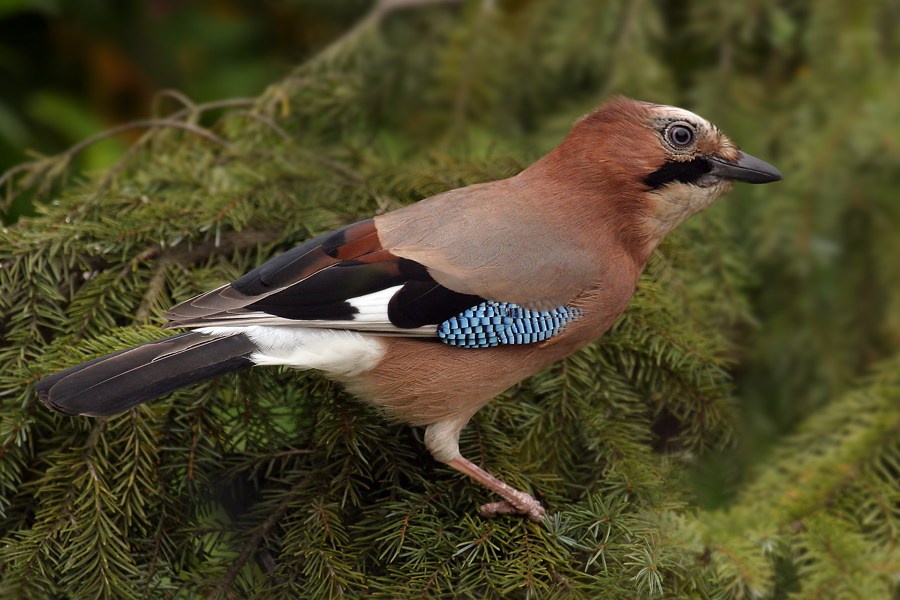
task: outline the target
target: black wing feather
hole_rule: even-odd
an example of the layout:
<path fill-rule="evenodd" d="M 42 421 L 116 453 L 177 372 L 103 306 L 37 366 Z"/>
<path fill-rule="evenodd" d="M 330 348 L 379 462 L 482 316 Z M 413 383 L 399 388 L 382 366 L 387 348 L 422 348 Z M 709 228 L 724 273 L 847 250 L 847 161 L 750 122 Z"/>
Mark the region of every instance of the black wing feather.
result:
<path fill-rule="evenodd" d="M 438 284 L 428 272 L 427 267 L 417 262 L 396 256 L 381 246 L 373 219 L 367 219 L 313 239 L 270 260 L 228 285 L 196 297 L 173 308 L 167 314 L 171 327 L 203 327 L 214 323 L 241 326 L 241 317 L 258 322 L 267 315 L 313 326 L 317 320 L 342 323 L 341 327 L 353 329 L 354 316 L 359 312 L 349 300 L 398 286 L 402 286 L 388 303 L 386 328 L 413 329 L 441 322 L 482 301 L 480 297 L 456 292 Z"/>
<path fill-rule="evenodd" d="M 430 324 L 438 324 L 463 311 L 484 301 L 480 296 L 457 293 L 442 286 L 429 277 L 427 281 L 411 281 L 405 284 L 391 299 L 388 306 L 388 316 L 393 324 L 401 328 L 416 328 Z"/>

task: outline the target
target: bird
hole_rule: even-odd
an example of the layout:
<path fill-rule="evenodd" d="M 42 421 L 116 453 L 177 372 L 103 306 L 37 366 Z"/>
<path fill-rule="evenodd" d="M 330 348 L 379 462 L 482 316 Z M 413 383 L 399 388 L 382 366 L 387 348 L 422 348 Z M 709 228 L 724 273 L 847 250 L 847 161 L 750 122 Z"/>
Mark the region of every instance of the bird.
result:
<path fill-rule="evenodd" d="M 764 184 L 784 178 L 776 167 L 740 150 L 712 123 L 688 110 L 619 96 L 577 120 L 558 146 L 513 177 L 450 190 L 319 236 L 272 258 L 234 281 L 181 302 L 164 314 L 169 328 L 187 331 L 103 356 L 50 375 L 34 384 L 40 402 L 69 415 L 111 416 L 193 383 L 251 366 L 281 365 L 321 371 L 358 397 L 380 408 L 390 419 L 425 428 L 424 443 L 434 458 L 485 486 L 500 499 L 479 507 L 482 516 L 519 515 L 538 522 L 545 518 L 545 507 L 528 492 L 516 489 L 460 454 L 459 432 L 480 408 L 504 391 L 601 337 L 627 308 L 648 259 L 666 235 L 693 214 L 705 209 L 737 182 Z"/>

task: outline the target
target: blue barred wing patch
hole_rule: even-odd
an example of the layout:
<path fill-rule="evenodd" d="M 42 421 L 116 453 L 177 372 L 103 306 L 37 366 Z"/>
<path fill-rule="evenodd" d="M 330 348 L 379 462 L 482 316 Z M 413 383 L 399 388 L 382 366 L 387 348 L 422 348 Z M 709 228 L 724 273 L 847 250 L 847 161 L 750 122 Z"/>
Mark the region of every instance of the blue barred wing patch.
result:
<path fill-rule="evenodd" d="M 547 311 L 532 310 L 521 307 L 513 303 L 485 301 L 439 324 L 437 328 L 437 335 L 442 342 L 452 346 L 468 348 L 483 348 L 515 344 L 529 344 L 546 340 L 560 332 L 566 325 L 581 316 L 581 310 L 563 306 Z"/>

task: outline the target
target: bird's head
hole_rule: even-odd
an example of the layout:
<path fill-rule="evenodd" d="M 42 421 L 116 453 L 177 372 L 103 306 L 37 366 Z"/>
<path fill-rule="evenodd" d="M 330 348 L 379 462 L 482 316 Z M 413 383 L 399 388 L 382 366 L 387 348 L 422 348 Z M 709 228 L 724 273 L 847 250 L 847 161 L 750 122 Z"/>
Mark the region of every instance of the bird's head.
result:
<path fill-rule="evenodd" d="M 709 206 L 718 196 L 727 191 L 738 181 L 757 184 L 782 180 L 782 175 L 777 168 L 740 150 L 714 125 L 696 114 L 680 108 L 662 105 L 642 104 L 647 113 L 647 122 L 653 141 L 647 147 L 652 159 L 640 174 L 642 183 L 647 187 L 647 224 L 650 230 L 661 238 L 691 215 Z"/>
<path fill-rule="evenodd" d="M 690 216 L 709 206 L 717 197 L 731 188 L 735 182 L 766 183 L 782 180 L 782 174 L 773 166 L 742 151 L 715 126 L 702 117 L 681 108 L 618 98 L 602 106 L 576 123 L 566 141 L 557 149 L 567 155 L 565 162 L 576 165 L 580 173 L 575 179 L 590 182 L 620 214 L 627 215 L 628 230 L 641 240 L 641 245 L 651 251 L 666 234 Z"/>

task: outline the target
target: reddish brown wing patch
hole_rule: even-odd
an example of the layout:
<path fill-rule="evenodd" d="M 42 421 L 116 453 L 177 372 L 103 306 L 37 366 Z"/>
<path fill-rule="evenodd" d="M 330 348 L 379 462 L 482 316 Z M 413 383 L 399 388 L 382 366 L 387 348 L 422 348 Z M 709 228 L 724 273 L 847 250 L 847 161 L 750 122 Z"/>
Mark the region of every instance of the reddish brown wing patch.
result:
<path fill-rule="evenodd" d="M 337 232 L 322 244 L 322 249 L 327 255 L 340 260 L 350 260 L 368 254 L 383 251 L 375 226 L 374 219 L 369 219 L 350 225 Z"/>

